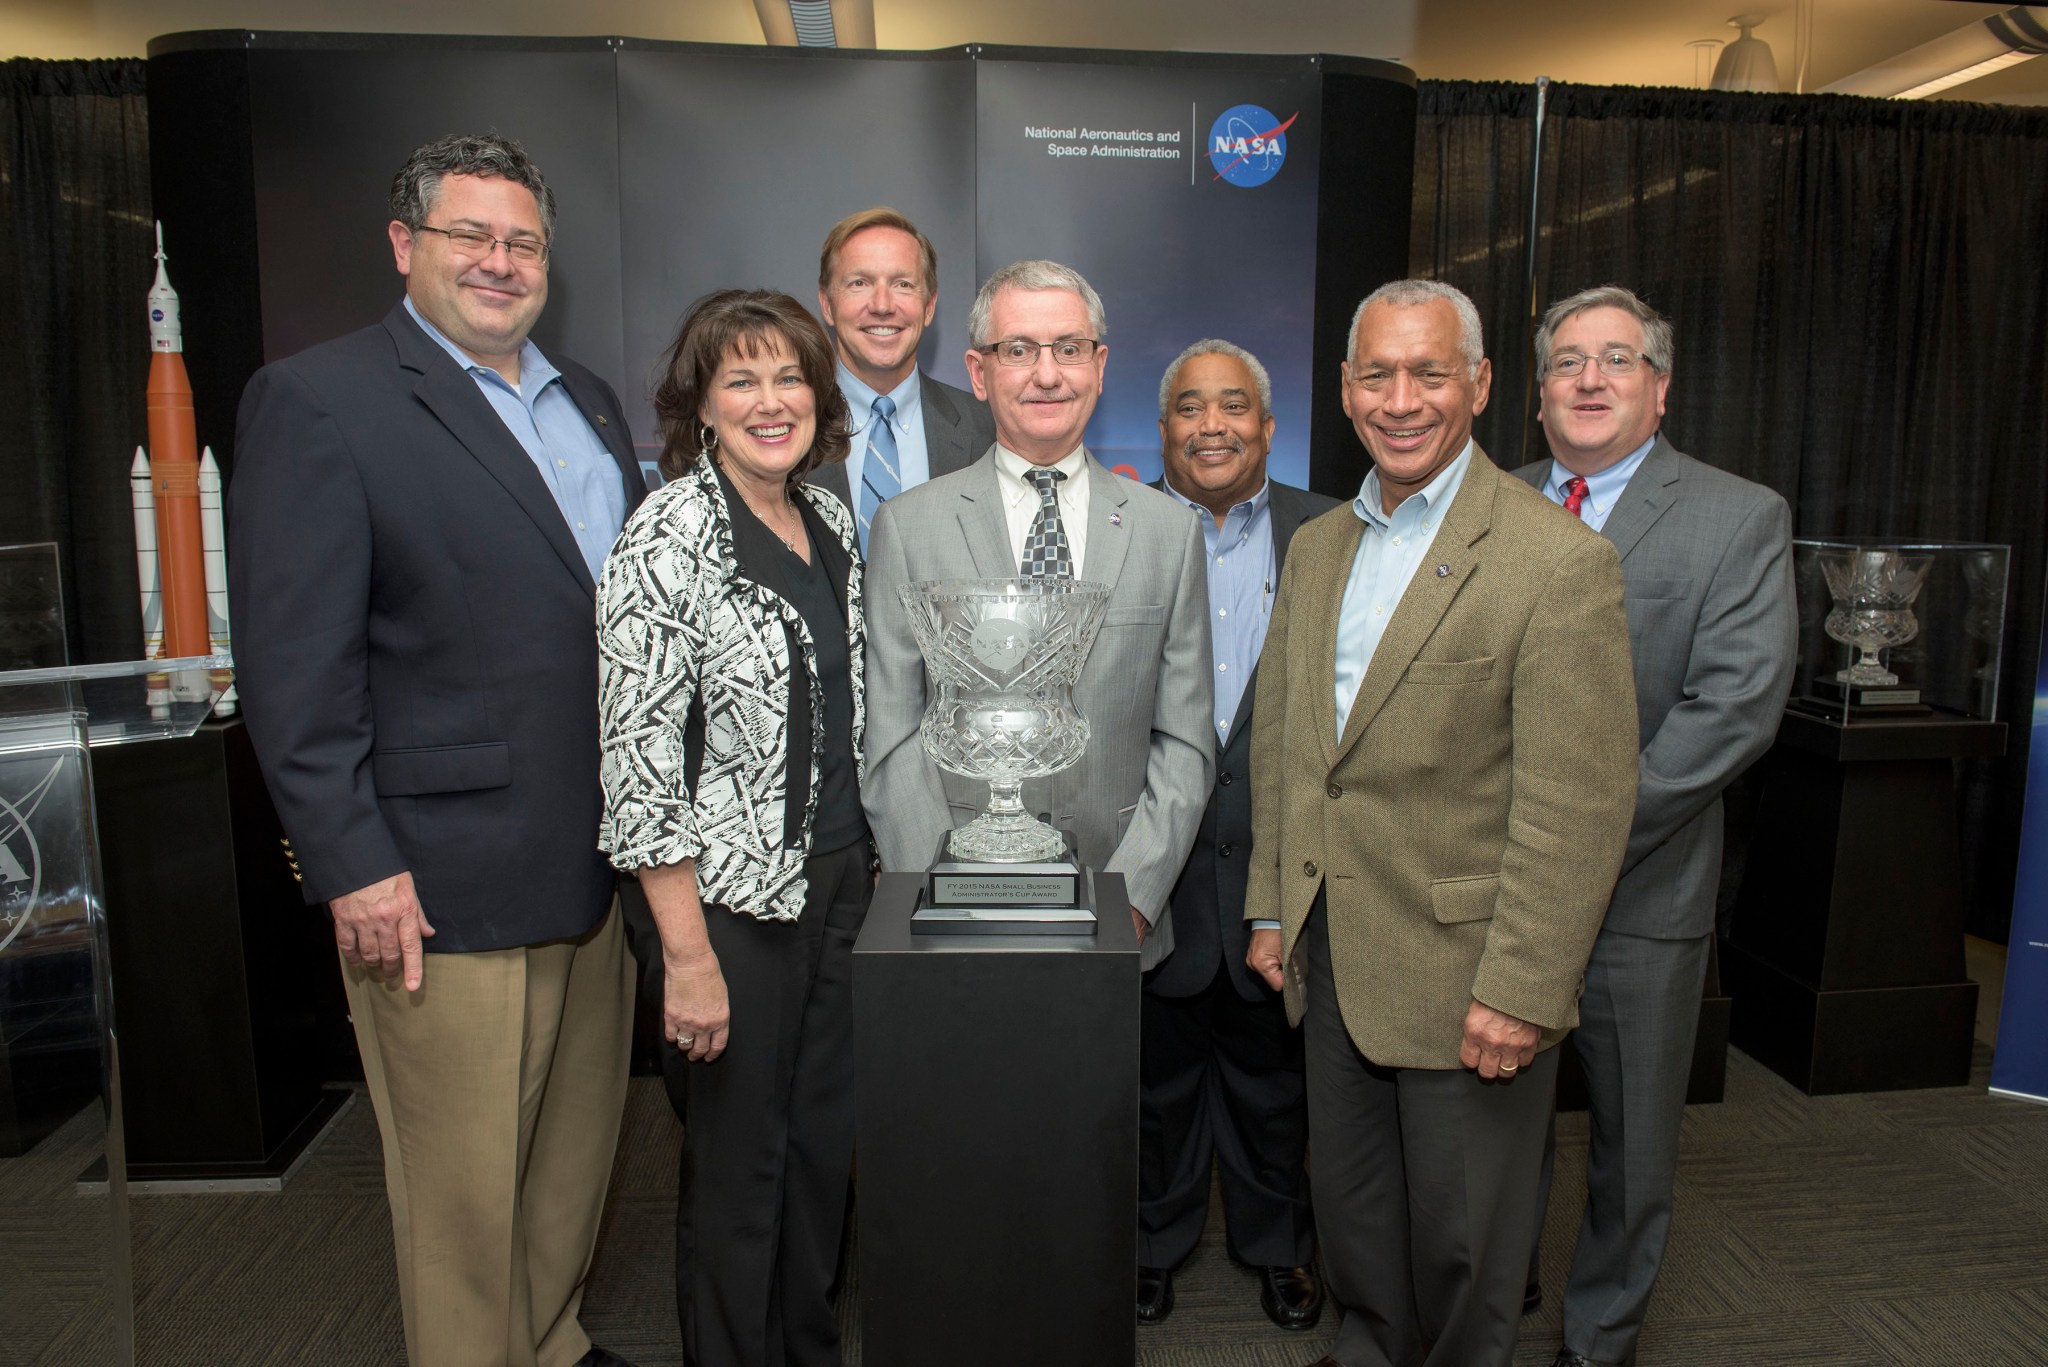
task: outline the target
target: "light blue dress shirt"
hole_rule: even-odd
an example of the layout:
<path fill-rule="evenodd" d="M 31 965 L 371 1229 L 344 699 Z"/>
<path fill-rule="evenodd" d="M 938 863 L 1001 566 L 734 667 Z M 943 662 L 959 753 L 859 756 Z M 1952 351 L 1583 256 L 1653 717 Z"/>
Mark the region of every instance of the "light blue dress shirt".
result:
<path fill-rule="evenodd" d="M 1391 516 L 1383 512 L 1377 469 L 1369 472 L 1352 507 L 1365 526 L 1349 575 L 1338 619 L 1334 674 L 1337 734 L 1341 739 L 1354 699 L 1390 620 L 1416 572 L 1425 559 L 1440 528 L 1443 513 L 1454 500 L 1471 461 L 1474 446 L 1469 439 L 1463 451 L 1430 484 L 1398 505 Z"/>
<path fill-rule="evenodd" d="M 1276 567 L 1270 515 L 1270 483 L 1264 484 L 1253 498 L 1230 508 L 1220 528 L 1210 510 L 1190 501 L 1167 480 L 1161 483 L 1169 495 L 1195 511 L 1204 532 L 1211 622 L 1215 720 L 1220 748 L 1229 742 L 1229 731 L 1258 658 L 1268 627 Z"/>
<path fill-rule="evenodd" d="M 1622 461 L 1586 477 L 1587 493 L 1578 514 L 1587 525 L 1597 531 L 1602 529 L 1608 516 L 1624 492 L 1629 481 L 1645 460 L 1656 439 L 1654 435 Z M 1575 474 L 1553 459 L 1551 473 L 1542 490 L 1553 502 L 1562 505 L 1566 496 L 1563 484 Z"/>
<path fill-rule="evenodd" d="M 896 437 L 901 489 L 906 491 L 929 480 L 930 474 L 929 459 L 922 418 L 920 373 L 914 368 L 904 382 L 887 394 L 896 405 L 892 426 Z M 848 404 L 852 440 L 844 463 L 849 487 L 857 502 L 861 488 L 867 442 L 864 432 L 873 418 L 872 405 L 878 394 L 841 364 L 836 369 L 837 381 Z"/>
<path fill-rule="evenodd" d="M 514 387 L 499 372 L 475 362 L 420 314 L 408 296 L 404 307 L 427 335 L 476 381 L 478 388 L 535 465 L 549 489 L 595 580 L 620 530 L 625 516 L 625 489 L 618 464 L 561 382 L 561 374 L 528 339 L 519 354 L 520 386 Z"/>

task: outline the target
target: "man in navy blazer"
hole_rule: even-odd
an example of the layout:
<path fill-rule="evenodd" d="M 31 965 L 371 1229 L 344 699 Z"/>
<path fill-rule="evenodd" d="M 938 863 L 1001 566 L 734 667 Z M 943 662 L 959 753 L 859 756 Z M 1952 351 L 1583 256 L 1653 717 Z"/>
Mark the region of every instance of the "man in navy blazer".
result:
<path fill-rule="evenodd" d="M 1551 306 L 1536 336 L 1541 422 L 1554 458 L 1514 472 L 1606 537 L 1620 555 L 1633 664 L 1640 743 L 1638 794 L 1622 868 L 1586 971 L 1574 1044 L 1586 1076 L 1590 1126 L 1587 1201 L 1564 1294 L 1564 1338 L 1554 1367 L 1598 1367 L 1632 1362 L 1669 1233 L 1680 1130 L 1722 864 L 1722 789 L 1768 749 L 1777 733 L 1795 662 L 1797 621 L 1788 505 L 1777 493 L 1680 454 L 1659 432 L 1673 365 L 1673 326 L 1629 290 L 1609 285 L 1582 291 Z"/>
<path fill-rule="evenodd" d="M 881 502 L 928 480 L 966 468 L 982 457 L 996 438 L 986 402 L 918 370 L 920 340 L 935 317 L 938 285 L 937 255 L 933 244 L 907 217 L 888 207 L 873 207 L 847 216 L 832 227 L 821 249 L 818 294 L 820 316 L 834 334 L 837 380 L 848 402 L 853 439 L 846 461 L 820 466 L 808 479 L 838 496 L 855 515 L 858 542 L 865 555 L 871 518 Z"/>
<path fill-rule="evenodd" d="M 1198 1243 L 1208 1211 L 1212 1159 L 1220 1166 L 1229 1255 L 1259 1273 L 1261 1306 L 1284 1329 L 1310 1329 L 1319 1319 L 1323 1295 L 1313 1267 L 1313 1224 L 1304 1159 L 1307 1142 L 1303 1037 L 1288 1025 L 1282 997 L 1254 976 L 1246 961 L 1249 933 L 1243 906 L 1251 846 L 1250 725 L 1256 668 L 1272 597 L 1294 531 L 1337 501 L 1267 479 L 1267 460 L 1274 427 L 1270 377 L 1256 356 L 1225 340 L 1207 339 L 1192 344 L 1165 369 L 1160 390 L 1163 477 L 1157 486 L 1196 512 L 1205 536 L 1218 756 L 1217 776 L 1191 852 L 1169 899 L 1174 952 L 1145 976 L 1142 1015 L 1138 1319 L 1162 1321 L 1174 1306 L 1172 1271 Z"/>
<path fill-rule="evenodd" d="M 388 233 L 407 296 L 381 323 L 262 368 L 243 395 L 227 512 L 239 687 L 256 752 L 290 841 L 308 902 L 330 908 L 365 1075 L 382 1134 L 409 1361 L 441 1367 L 605 1367 L 621 1360 L 591 1345 L 577 1318 L 619 1129 L 633 998 L 609 866 L 595 848 L 600 809 L 594 583 L 606 551 L 645 489 L 616 396 L 599 377 L 527 340 L 547 297 L 554 196 L 516 142 L 456 135 L 419 147 L 394 180 Z"/>

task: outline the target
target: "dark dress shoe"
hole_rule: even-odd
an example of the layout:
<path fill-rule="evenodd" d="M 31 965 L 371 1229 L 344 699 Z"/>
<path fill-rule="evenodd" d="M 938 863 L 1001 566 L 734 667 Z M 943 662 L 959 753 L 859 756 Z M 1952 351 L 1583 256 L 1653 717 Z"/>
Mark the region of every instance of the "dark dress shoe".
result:
<path fill-rule="evenodd" d="M 1136 1309 L 1138 1322 L 1150 1324 L 1162 1322 L 1168 1317 L 1174 1307 L 1174 1293 L 1171 1269 L 1140 1266 L 1137 1270 Z"/>
<path fill-rule="evenodd" d="M 1617 1367 L 1617 1365 L 1589 1358 L 1566 1347 L 1561 1347 L 1553 1361 L 1552 1367 Z"/>
<path fill-rule="evenodd" d="M 577 1362 L 573 1367 L 633 1367 L 632 1363 L 614 1353 L 593 1344 L 589 1350 Z"/>
<path fill-rule="evenodd" d="M 1521 1314 L 1527 1316 L 1535 1313 L 1541 1309 L 1543 1302 L 1543 1294 L 1540 1282 L 1532 1278 L 1526 1285 L 1524 1298 L 1522 1303 Z"/>
<path fill-rule="evenodd" d="M 1323 1304 L 1323 1290 L 1312 1266 L 1261 1266 L 1259 1270 L 1261 1288 L 1260 1304 L 1268 1318 L 1280 1328 L 1288 1330 L 1308 1330 L 1318 1322 Z"/>

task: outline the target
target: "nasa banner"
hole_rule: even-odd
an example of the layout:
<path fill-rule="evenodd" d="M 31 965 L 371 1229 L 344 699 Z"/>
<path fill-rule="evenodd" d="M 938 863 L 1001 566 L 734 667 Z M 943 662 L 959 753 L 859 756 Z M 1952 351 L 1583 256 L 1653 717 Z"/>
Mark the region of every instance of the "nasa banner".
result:
<path fill-rule="evenodd" d="M 1086 436 L 1102 462 L 1135 479 L 1153 481 L 1161 471 L 1158 392 L 1165 366 L 1190 343 L 1211 336 L 1235 342 L 1258 356 L 1271 375 L 1276 429 L 1268 470 L 1278 481 L 1307 486 L 1322 75 L 1304 62 L 1289 75 L 1222 58 L 1214 69 L 1031 60 L 983 60 L 977 86 L 979 192 L 976 231 L 976 278 L 1022 258 L 1047 257 L 1077 268 L 1104 298 L 1109 352 L 1104 392 Z"/>
<path fill-rule="evenodd" d="M 2048 1103 L 2048 652 L 2043 653 L 2032 710 L 2032 740 L 2006 969 L 1990 1088 L 1994 1094 Z"/>
<path fill-rule="evenodd" d="M 1334 492 L 1355 490 L 1364 457 L 1339 409 L 1337 377 L 1350 310 L 1366 290 L 1405 272 L 1415 104 L 1413 73 L 1389 63 L 1344 57 L 1075 51 L 979 46 L 932 52 L 848 52 L 600 39 L 528 39 L 266 34 L 253 45 L 234 32 L 160 38 L 151 44 L 153 196 L 182 264 L 198 409 L 217 415 L 210 440 L 231 475 L 230 416 L 255 366 L 379 319 L 401 294 L 381 209 L 393 170 L 425 135 L 484 127 L 520 137 L 549 176 L 560 207 L 537 343 L 577 358 L 614 385 L 648 468 L 661 446 L 649 395 L 679 319 L 695 298 L 725 287 L 776 287 L 814 306 L 820 243 L 841 216 L 877 204 L 904 211 L 937 246 L 938 311 L 920 346 L 920 369 L 965 387 L 966 313 L 981 279 L 1020 258 L 1051 258 L 1077 267 L 1104 297 L 1108 319 L 1106 389 L 1086 437 L 1105 462 L 1144 481 L 1159 475 L 1158 390 L 1165 365 L 1192 341 L 1220 336 L 1257 354 L 1272 376 L 1275 479 Z"/>

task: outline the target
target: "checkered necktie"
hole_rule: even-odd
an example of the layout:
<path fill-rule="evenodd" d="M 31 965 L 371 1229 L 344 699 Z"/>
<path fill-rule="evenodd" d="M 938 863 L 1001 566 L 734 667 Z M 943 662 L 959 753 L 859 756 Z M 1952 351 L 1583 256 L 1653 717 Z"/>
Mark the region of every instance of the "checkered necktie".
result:
<path fill-rule="evenodd" d="M 857 529 L 860 546 L 864 556 L 868 548 L 870 525 L 880 503 L 902 492 L 897 444 L 890 424 L 896 405 L 888 396 L 877 396 L 873 402 L 870 421 L 866 429 L 867 444 L 862 467 L 862 486 L 858 496 Z"/>
<path fill-rule="evenodd" d="M 1057 485 L 1067 478 L 1064 472 L 1045 468 L 1032 468 L 1024 476 L 1039 492 L 1040 504 L 1026 538 L 1020 569 L 1021 577 L 1069 579 L 1073 577 L 1072 556 L 1067 536 L 1061 521 L 1057 498 Z"/>

